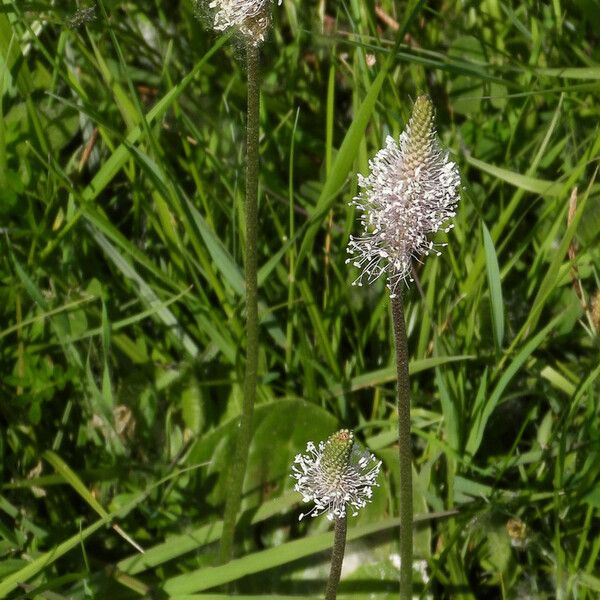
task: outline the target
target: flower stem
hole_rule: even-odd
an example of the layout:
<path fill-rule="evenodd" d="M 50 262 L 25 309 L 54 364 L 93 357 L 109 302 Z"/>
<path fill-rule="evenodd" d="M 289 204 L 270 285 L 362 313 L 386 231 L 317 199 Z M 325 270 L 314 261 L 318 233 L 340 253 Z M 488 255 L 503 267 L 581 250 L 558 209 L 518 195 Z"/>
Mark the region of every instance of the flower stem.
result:
<path fill-rule="evenodd" d="M 247 68 L 247 96 L 245 222 L 246 226 L 245 253 L 246 325 L 246 359 L 243 392 L 243 406 L 229 480 L 219 555 L 221 565 L 232 559 L 236 520 L 240 506 L 252 432 L 252 425 L 257 383 L 258 359 L 258 306 L 257 273 L 257 234 L 259 147 L 259 119 L 260 97 L 259 54 L 259 46 L 246 42 Z"/>
<path fill-rule="evenodd" d="M 331 560 L 331 566 L 330 573 L 325 592 L 325 600 L 336 600 L 337 589 L 340 579 L 341 572 L 345 549 L 347 528 L 347 517 L 345 515 L 340 517 L 335 517 L 334 532 L 334 541 Z"/>
<path fill-rule="evenodd" d="M 410 397 L 408 363 L 408 348 L 402 297 L 399 292 L 391 300 L 396 352 L 398 432 L 400 473 L 400 600 L 410 600 L 412 596 L 413 517 L 412 494 L 412 457 L 410 431 Z"/>

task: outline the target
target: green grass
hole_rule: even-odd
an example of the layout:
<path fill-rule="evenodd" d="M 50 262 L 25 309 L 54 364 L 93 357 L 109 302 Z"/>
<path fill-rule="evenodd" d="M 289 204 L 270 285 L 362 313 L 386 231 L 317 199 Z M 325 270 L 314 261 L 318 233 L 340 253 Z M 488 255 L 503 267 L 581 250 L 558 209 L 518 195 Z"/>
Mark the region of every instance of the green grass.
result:
<path fill-rule="evenodd" d="M 439 135 L 461 169 L 464 188 L 455 226 L 442 257 L 416 266 L 417 282 L 405 295 L 411 369 L 416 528 L 415 557 L 427 563 L 427 582 L 418 578 L 414 594 L 437 598 L 596 598 L 600 592 L 600 342 L 590 303 L 600 287 L 600 187 L 596 175 L 600 153 L 600 55 L 597 48 L 598 13 L 592 2 L 378 2 L 384 21 L 370 2 L 327 2 L 325 24 L 315 4 L 284 0 L 263 53 L 259 275 L 260 351 L 258 401 L 234 562 L 214 568 L 236 421 L 240 411 L 244 345 L 243 216 L 245 80 L 242 50 L 233 38 L 218 37 L 195 18 L 191 3 L 103 2 L 93 20 L 75 27 L 73 3 L 2 1 L 0 15 L 0 541 L 0 597 L 61 598 L 179 598 L 318 598 L 325 584 L 330 535 L 326 518 L 298 522 L 299 500 L 288 473 L 295 454 L 341 427 L 349 427 L 385 464 L 372 504 L 349 522 L 349 542 L 339 598 L 397 598 L 397 461 L 391 316 L 385 286 L 350 287 L 357 273 L 345 263 L 348 235 L 358 230 L 349 202 L 386 134 L 399 135 L 419 93 L 429 93 L 436 107 Z"/>

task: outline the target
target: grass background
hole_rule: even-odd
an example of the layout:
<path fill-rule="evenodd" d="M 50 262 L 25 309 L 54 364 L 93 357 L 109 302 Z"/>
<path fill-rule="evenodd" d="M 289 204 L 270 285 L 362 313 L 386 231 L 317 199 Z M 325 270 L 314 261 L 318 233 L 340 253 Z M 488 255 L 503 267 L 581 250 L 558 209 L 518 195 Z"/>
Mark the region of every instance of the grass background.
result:
<path fill-rule="evenodd" d="M 220 38 L 195 17 L 191 2 L 106 1 L 96 4 L 2 0 L 0 4 L 0 508 L 0 597 L 57 598 L 120 598 L 318 597 L 322 592 L 331 537 L 326 519 L 297 522 L 300 508 L 288 470 L 295 454 L 341 427 L 349 427 L 385 464 L 373 503 L 352 521 L 340 598 L 389 598 L 397 596 L 397 465 L 393 354 L 389 304 L 384 286 L 350 287 L 357 273 L 345 264 L 347 236 L 358 228 L 348 201 L 356 192 L 356 179 L 388 134 L 398 136 L 411 112 L 411 98 L 429 92 L 436 106 L 439 134 L 460 168 L 464 182 L 460 207 L 444 255 L 416 267 L 417 282 L 406 292 L 415 459 L 416 558 L 428 566 L 414 593 L 434 598 L 594 598 L 600 593 L 600 512 L 599 324 L 591 303 L 600 286 L 599 117 L 600 62 L 598 4 L 592 0 L 540 2 L 302 2 L 287 0 L 277 10 L 263 58 L 259 267 L 261 336 L 259 396 L 235 562 L 213 568 L 243 370 L 243 165 L 245 93 L 243 51 L 237 40 Z"/>

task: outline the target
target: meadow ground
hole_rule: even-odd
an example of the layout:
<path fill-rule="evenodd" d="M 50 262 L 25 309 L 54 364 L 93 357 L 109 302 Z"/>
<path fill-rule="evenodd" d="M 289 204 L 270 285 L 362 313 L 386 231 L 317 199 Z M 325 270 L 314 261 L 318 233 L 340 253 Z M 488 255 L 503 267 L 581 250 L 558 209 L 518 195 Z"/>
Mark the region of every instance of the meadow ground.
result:
<path fill-rule="evenodd" d="M 244 129 L 246 94 L 244 52 L 239 40 L 218 35 L 190 1 L 37 2 L 2 0 L 0 19 L 0 597 L 65 598 L 316 598 L 322 594 L 331 539 L 327 518 L 297 520 L 302 507 L 289 471 L 295 455 L 339 428 L 348 427 L 384 463 L 372 504 L 350 520 L 348 545 L 339 598 L 397 598 L 398 456 L 391 315 L 385 283 L 352 288 L 359 271 L 346 263 L 348 236 L 359 232 L 355 211 L 348 203 L 357 193 L 357 178 L 389 134 L 397 138 L 410 116 L 414 99 L 427 92 L 435 105 L 438 133 L 462 173 L 461 199 L 453 230 L 436 238 L 447 245 L 441 256 L 415 265 L 415 281 L 405 292 L 411 379 L 415 519 L 415 596 L 426 598 L 597 598 L 600 593 L 600 187 L 597 181 L 600 134 L 600 12 L 594 0 L 393 2 L 286 0 L 273 8 L 274 23 L 261 52 L 262 81 L 258 263 L 260 334 L 258 399 L 234 562 L 214 568 L 244 371 Z"/>

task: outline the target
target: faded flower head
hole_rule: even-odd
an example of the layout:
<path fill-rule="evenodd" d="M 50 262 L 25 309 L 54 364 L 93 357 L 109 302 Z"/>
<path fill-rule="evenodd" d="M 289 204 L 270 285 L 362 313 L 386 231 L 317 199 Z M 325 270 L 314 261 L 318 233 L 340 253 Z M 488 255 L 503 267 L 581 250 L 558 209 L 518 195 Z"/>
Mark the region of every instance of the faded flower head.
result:
<path fill-rule="evenodd" d="M 350 203 L 362 212 L 360 220 L 364 230 L 361 237 L 351 236 L 347 250 L 352 257 L 346 260 L 363 271 L 353 284 L 371 283 L 385 274 L 391 297 L 395 297 L 400 281 L 412 281 L 411 260 L 434 253 L 440 255 L 436 248 L 446 244 L 434 244 L 430 237 L 441 229 L 447 232 L 454 226 L 447 221 L 455 216 L 455 209 L 459 199 L 458 189 L 460 179 L 457 167 L 440 147 L 436 137 L 433 106 L 428 96 L 420 96 L 415 103 L 412 116 L 398 143 L 391 136 L 387 137 L 385 146 L 369 163 L 371 173 L 366 177 L 359 175 L 360 194 Z"/>
<path fill-rule="evenodd" d="M 254 45 L 258 45 L 263 42 L 271 21 L 270 6 L 273 0 L 210 0 L 208 7 L 215 12 L 213 26 L 216 31 L 225 31 L 231 28 L 237 28 L 248 41 Z M 282 4 L 282 0 L 278 0 L 278 4 Z"/>
<path fill-rule="evenodd" d="M 527 546 L 528 542 L 528 531 L 527 524 L 519 518 L 511 517 L 506 524 L 506 529 L 511 541 L 511 546 L 518 548 L 523 548 Z"/>
<path fill-rule="evenodd" d="M 80 8 L 67 20 L 67 26 L 72 29 L 75 29 L 87 24 L 96 19 L 96 6 L 89 6 Z"/>
<path fill-rule="evenodd" d="M 373 487 L 378 486 L 376 480 L 382 463 L 367 451 L 361 452 L 355 444 L 353 433 L 347 430 L 340 430 L 329 437 L 326 442 L 320 442 L 317 448 L 313 442 L 308 442 L 306 455 L 298 454 L 295 458 L 291 476 L 297 480 L 294 489 L 302 494 L 304 502 L 315 502 L 309 513 L 301 513 L 299 519 L 307 516 L 316 517 L 326 512 L 328 519 L 345 516 L 347 504 L 351 507 L 353 517 L 371 500 Z"/>
<path fill-rule="evenodd" d="M 591 310 L 592 322 L 597 332 L 600 333 L 600 291 L 597 291 L 593 297 L 591 303 Z"/>

